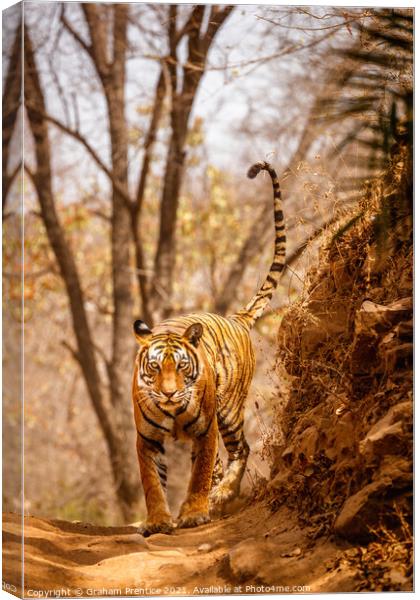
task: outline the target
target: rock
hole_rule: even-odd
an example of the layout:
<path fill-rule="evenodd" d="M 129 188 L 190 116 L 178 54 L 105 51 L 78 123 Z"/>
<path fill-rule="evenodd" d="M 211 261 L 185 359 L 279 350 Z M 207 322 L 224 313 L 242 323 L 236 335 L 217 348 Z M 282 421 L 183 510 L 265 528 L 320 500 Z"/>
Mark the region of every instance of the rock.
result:
<path fill-rule="evenodd" d="M 344 552 L 344 556 L 347 558 L 355 558 L 359 556 L 360 552 L 360 551 L 359 547 L 352 547 Z"/>
<path fill-rule="evenodd" d="M 399 457 L 393 456 L 385 456 L 381 463 L 379 471 L 374 475 L 375 481 L 380 481 L 394 492 L 406 490 L 412 488 L 413 476 L 412 462 L 411 458 Z"/>
<path fill-rule="evenodd" d="M 380 509 L 383 503 L 383 494 L 388 486 L 381 480 L 367 485 L 346 500 L 334 524 L 334 529 L 337 534 L 350 540 L 361 541 L 369 539 L 370 535 L 369 528 L 377 524 L 380 516 Z"/>
<path fill-rule="evenodd" d="M 401 589 L 401 586 L 405 586 L 409 581 L 407 577 L 399 570 L 395 568 L 392 568 L 387 575 L 387 579 L 388 578 L 391 585 L 396 586 L 397 589 Z"/>
<path fill-rule="evenodd" d="M 398 422 L 391 425 L 384 425 L 374 433 L 370 433 L 360 442 L 359 447 L 360 453 L 366 457 L 379 457 L 386 453 L 399 454 L 398 442 L 403 433 L 402 422 Z"/>
<path fill-rule="evenodd" d="M 381 358 L 382 367 L 381 372 L 388 374 L 392 373 L 399 369 L 411 369 L 413 364 L 413 343 L 404 343 L 402 344 L 381 344 L 379 347 L 379 351 Z"/>
<path fill-rule="evenodd" d="M 311 463 L 317 450 L 319 434 L 318 428 L 314 426 L 310 426 L 296 436 L 292 444 L 285 449 L 281 456 L 285 463 L 290 466 L 297 457 L 299 457 L 305 461 Z"/>
<path fill-rule="evenodd" d="M 237 544 L 229 553 L 229 560 L 230 568 L 233 574 L 238 581 L 244 581 L 257 573 L 259 564 L 259 560 L 258 551 L 255 553 L 255 547 L 247 541 Z"/>
<path fill-rule="evenodd" d="M 407 297 L 385 306 L 367 300 L 363 302 L 355 317 L 355 332 L 356 336 L 361 333 L 376 334 L 389 330 L 400 321 L 409 318 L 413 308 L 412 297 Z"/>
<path fill-rule="evenodd" d="M 355 337 L 351 357 L 351 361 L 350 366 L 352 374 L 357 376 L 370 375 L 375 371 L 379 363 L 377 355 L 377 341 L 376 336 L 371 336 L 360 333 Z"/>
<path fill-rule="evenodd" d="M 208 543 L 202 543 L 198 548 L 198 552 L 205 553 L 209 552 L 212 548 L 212 545 Z"/>
<path fill-rule="evenodd" d="M 397 334 L 397 329 L 391 337 L 388 332 L 402 321 L 410 319 L 412 311 L 412 297 L 407 297 L 385 306 L 367 300 L 363 302 L 360 308 L 355 314 L 354 329 L 355 334 L 351 358 L 351 369 L 353 374 L 370 374 L 376 371 L 383 372 L 384 368 L 389 370 L 396 365 L 401 356 L 408 357 L 411 351 L 405 343 L 397 353 L 393 347 L 389 350 L 385 347 L 380 353 L 378 348 L 382 336 L 394 345 L 393 339 Z M 385 358 L 387 351 L 390 355 Z"/>
<path fill-rule="evenodd" d="M 294 446 L 293 445 L 289 445 L 281 454 L 281 458 L 285 460 L 286 462 L 290 459 L 291 460 L 293 456 L 294 448 Z"/>
<path fill-rule="evenodd" d="M 298 437 L 296 445 L 297 452 L 304 455 L 307 460 L 311 461 L 313 458 L 317 448 L 319 433 L 315 426 L 312 426 L 305 429 Z"/>
<path fill-rule="evenodd" d="M 286 553 L 282 553 L 280 556 L 284 558 L 301 556 L 302 555 L 302 551 L 301 548 L 298 547 Z"/>
<path fill-rule="evenodd" d="M 252 539 L 245 540 L 239 543 L 231 549 L 228 555 L 230 569 L 234 579 L 239 582 L 251 581 L 252 583 L 257 580 L 273 583 L 281 578 L 281 585 L 289 585 L 291 580 L 295 580 L 297 570 L 302 568 L 302 559 L 310 556 L 302 551 L 301 547 L 295 546 L 296 539 L 288 539 L 286 547 L 284 541 L 272 540 L 260 536 Z"/>
<path fill-rule="evenodd" d="M 285 500 L 286 495 L 288 490 L 290 486 L 290 482 L 291 474 L 289 469 L 277 468 L 277 470 L 272 469 L 272 477 L 271 481 L 267 484 L 267 491 L 269 494 L 273 494 L 279 499 Z"/>
<path fill-rule="evenodd" d="M 266 564 L 269 557 L 278 556 L 278 544 L 264 538 L 255 538 L 252 540 L 248 540 L 241 542 L 232 548 L 229 553 L 229 560 L 230 568 L 235 578 L 239 581 L 243 581 L 256 576 L 261 568 Z"/>
<path fill-rule="evenodd" d="M 371 531 L 381 520 L 383 512 L 386 508 L 387 495 L 392 500 L 398 493 L 403 494 L 411 489 L 413 476 L 411 463 L 411 459 L 389 455 L 385 457 L 382 462 L 379 470 L 375 473 L 373 482 L 367 485 L 346 500 L 334 524 L 334 529 L 336 533 L 352 541 L 367 541 L 371 536 Z"/>
<path fill-rule="evenodd" d="M 388 454 L 400 454 L 406 446 L 411 437 L 410 432 L 412 424 L 412 402 L 406 401 L 393 406 L 384 417 L 377 422 L 369 431 L 365 437 L 359 444 L 359 450 L 366 460 L 372 460 Z M 404 434 L 408 431 L 408 435 Z"/>
<path fill-rule="evenodd" d="M 394 330 L 397 337 L 402 340 L 406 342 L 408 341 L 412 341 L 413 337 L 413 321 L 412 319 L 408 321 L 402 321 L 396 326 Z"/>
<path fill-rule="evenodd" d="M 354 455 L 355 441 L 355 433 L 356 429 L 354 421 L 354 415 L 350 412 L 346 412 L 332 419 L 330 426 L 327 430 L 328 433 L 327 446 L 325 453 L 330 460 L 337 460 L 350 455 Z"/>

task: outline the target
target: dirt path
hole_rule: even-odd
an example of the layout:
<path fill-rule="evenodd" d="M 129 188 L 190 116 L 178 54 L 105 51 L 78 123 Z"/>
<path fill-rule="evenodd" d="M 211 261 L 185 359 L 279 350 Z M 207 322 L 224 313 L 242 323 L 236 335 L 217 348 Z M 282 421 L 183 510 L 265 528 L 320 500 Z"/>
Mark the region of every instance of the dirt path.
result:
<path fill-rule="evenodd" d="M 283 508 L 273 515 L 262 504 L 244 509 L 237 514 L 194 529 L 177 531 L 172 535 L 159 534 L 146 539 L 139 536 L 134 527 L 99 527 L 87 524 L 45 520 L 33 517 L 25 517 L 25 594 L 33 597 L 60 596 L 114 596 L 282 592 L 341 592 L 355 590 L 357 583 L 354 572 L 340 562 L 345 549 L 324 538 L 314 541 L 297 524 L 294 514 Z M 22 518 L 14 514 L 5 514 L 3 518 L 3 579 L 15 595 L 22 593 L 18 573 L 21 554 L 20 534 Z"/>

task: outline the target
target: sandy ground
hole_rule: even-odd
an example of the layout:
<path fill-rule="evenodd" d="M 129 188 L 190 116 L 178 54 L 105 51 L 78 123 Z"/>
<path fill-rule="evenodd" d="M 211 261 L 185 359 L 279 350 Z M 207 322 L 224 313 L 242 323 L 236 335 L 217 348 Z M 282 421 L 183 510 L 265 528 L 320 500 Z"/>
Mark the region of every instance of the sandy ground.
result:
<path fill-rule="evenodd" d="M 101 527 L 85 524 L 25 517 L 24 529 L 25 596 L 106 596 L 167 595 L 276 592 L 300 593 L 305 592 L 342 592 L 355 590 L 357 584 L 355 572 L 339 562 L 346 548 L 324 538 L 315 541 L 297 525 L 295 515 L 284 508 L 273 514 L 262 503 L 245 509 L 236 514 L 197 528 L 176 531 L 173 535 L 158 534 L 145 539 L 138 535 L 135 527 Z M 22 551 L 21 540 L 21 517 L 16 514 L 4 514 L 3 519 L 3 578 L 9 591 L 17 595 L 22 594 L 22 583 L 19 575 Z"/>

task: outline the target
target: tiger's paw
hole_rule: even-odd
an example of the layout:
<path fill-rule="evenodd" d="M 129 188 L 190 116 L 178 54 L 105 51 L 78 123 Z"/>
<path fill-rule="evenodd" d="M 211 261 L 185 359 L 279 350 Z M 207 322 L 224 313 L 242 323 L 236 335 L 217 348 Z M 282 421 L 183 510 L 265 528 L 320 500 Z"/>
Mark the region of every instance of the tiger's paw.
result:
<path fill-rule="evenodd" d="M 138 533 L 144 537 L 148 537 L 154 534 L 161 533 L 167 534 L 171 534 L 175 528 L 175 524 L 171 521 L 163 521 L 159 522 L 148 522 L 141 524 L 138 528 Z"/>
<path fill-rule="evenodd" d="M 181 515 L 178 519 L 177 524 L 178 528 L 190 528 L 194 527 L 210 522 L 210 517 L 208 513 L 204 512 L 197 512 L 188 514 Z"/>
<path fill-rule="evenodd" d="M 231 500 L 235 497 L 235 491 L 230 486 L 226 485 L 220 484 L 212 490 L 209 497 L 210 505 L 210 511 L 212 515 L 220 515 L 223 511 L 224 506 Z"/>

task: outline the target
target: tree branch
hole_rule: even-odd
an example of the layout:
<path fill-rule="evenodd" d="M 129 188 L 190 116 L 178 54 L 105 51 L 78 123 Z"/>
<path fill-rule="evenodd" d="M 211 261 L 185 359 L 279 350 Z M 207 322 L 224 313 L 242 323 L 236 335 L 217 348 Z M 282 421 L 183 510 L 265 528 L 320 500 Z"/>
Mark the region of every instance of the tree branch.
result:
<path fill-rule="evenodd" d="M 17 175 L 20 171 L 22 167 L 22 163 L 20 160 L 19 162 L 13 170 L 9 175 L 4 173 L 3 176 L 3 202 L 4 202 L 13 183 L 13 182 Z M 4 206 L 3 204 L 3 208 L 4 210 Z"/>
<path fill-rule="evenodd" d="M 64 2 L 61 6 L 60 20 L 65 28 L 82 48 L 93 58 L 92 46 L 86 43 L 81 37 L 73 28 L 70 24 L 65 16 L 65 5 Z"/>
<path fill-rule="evenodd" d="M 81 361 L 79 353 L 65 340 L 62 340 L 61 342 L 62 346 L 66 348 L 70 353 L 76 362 L 81 366 Z"/>
<path fill-rule="evenodd" d="M 43 119 L 51 123 L 62 131 L 75 139 L 82 144 L 96 163 L 109 179 L 112 185 L 118 192 L 124 200 L 129 210 L 132 211 L 133 201 L 127 194 L 125 190 L 114 176 L 110 168 L 108 168 L 91 145 L 83 135 L 67 126 L 54 117 L 45 112 L 40 111 L 39 108 L 29 103 L 27 99 L 24 105 L 36 112 Z"/>
<path fill-rule="evenodd" d="M 112 380 L 114 375 L 111 362 L 107 357 L 105 353 L 101 347 L 96 344 L 94 344 L 95 351 L 97 352 L 102 359 L 104 363 L 106 370 L 108 378 L 110 384 Z"/>

